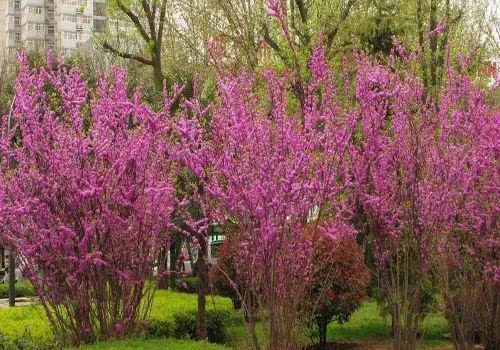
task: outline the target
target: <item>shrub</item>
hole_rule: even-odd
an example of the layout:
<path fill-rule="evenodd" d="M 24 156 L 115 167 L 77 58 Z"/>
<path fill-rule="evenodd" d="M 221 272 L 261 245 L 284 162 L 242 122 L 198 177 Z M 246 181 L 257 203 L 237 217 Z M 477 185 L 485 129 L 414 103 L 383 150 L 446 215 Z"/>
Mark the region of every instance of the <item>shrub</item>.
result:
<path fill-rule="evenodd" d="M 370 277 L 369 269 L 364 265 L 363 253 L 354 238 L 347 238 L 335 240 L 331 238 L 316 234 L 316 229 L 312 235 L 306 228 L 305 239 L 312 241 L 313 251 L 311 258 L 311 274 L 306 292 L 302 300 L 301 307 L 305 315 L 310 315 L 310 319 L 306 320 L 308 334 L 319 343 L 321 349 L 326 348 L 327 325 L 333 320 L 342 323 L 346 322 L 367 296 L 366 292 Z"/>
<path fill-rule="evenodd" d="M 229 312 L 225 311 L 215 310 L 209 310 L 207 313 L 207 331 L 208 339 L 210 342 L 222 344 L 226 343 L 228 335 L 227 330 L 227 325 L 226 323 L 229 317 Z"/>
<path fill-rule="evenodd" d="M 175 338 L 180 339 L 194 339 L 196 334 L 196 318 L 194 312 L 181 312 L 174 315 L 174 325 L 173 334 Z"/>
<path fill-rule="evenodd" d="M 147 321 L 143 334 L 145 338 L 167 338 L 172 337 L 173 333 L 173 325 L 171 321 L 163 320 L 154 319 Z"/>
<path fill-rule="evenodd" d="M 15 286 L 16 293 L 16 297 L 35 297 L 36 295 L 35 291 L 33 287 L 29 281 L 24 281 L 20 282 L 17 282 Z M 6 283 L 1 283 L 0 286 L 0 298 L 8 298 L 8 284 Z"/>
<path fill-rule="evenodd" d="M 224 344 L 227 340 L 227 329 L 225 320 L 229 318 L 229 312 L 222 310 L 208 310 L 206 315 L 207 319 L 207 329 L 208 341 L 210 342 Z M 173 337 L 180 339 L 196 339 L 196 311 L 191 312 L 184 312 L 175 314 L 174 316 Z"/>
<path fill-rule="evenodd" d="M 53 342 L 40 342 L 39 340 L 35 340 L 29 333 L 25 333 L 22 337 L 16 339 L 12 339 L 5 335 L 0 332 L 0 350 L 58 350 L 63 348 L 57 343 Z"/>
<path fill-rule="evenodd" d="M 176 280 L 175 289 L 180 292 L 188 293 L 193 294 L 198 292 L 199 278 L 200 277 L 184 277 Z"/>

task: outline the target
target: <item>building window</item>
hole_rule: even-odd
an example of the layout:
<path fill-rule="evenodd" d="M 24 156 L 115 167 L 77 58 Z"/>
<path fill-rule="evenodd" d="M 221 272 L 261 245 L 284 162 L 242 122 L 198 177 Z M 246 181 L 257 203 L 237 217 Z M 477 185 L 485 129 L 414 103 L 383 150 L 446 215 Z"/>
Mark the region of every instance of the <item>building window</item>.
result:
<path fill-rule="evenodd" d="M 30 22 L 29 24 L 28 22 L 28 30 L 33 31 L 39 31 L 37 32 L 43 31 L 43 27 L 44 28 L 42 23 L 34 23 Z"/>
<path fill-rule="evenodd" d="M 66 31 L 62 33 L 62 35 L 63 39 L 72 40 L 76 40 L 77 38 L 77 34 L 74 32 L 68 32 Z"/>
<path fill-rule="evenodd" d="M 42 7 L 36 6 L 29 6 L 29 13 L 34 14 L 41 14 L 42 12 Z"/>
<path fill-rule="evenodd" d="M 19 10 L 20 8 L 20 0 L 14 0 L 13 3 L 13 5 L 14 9 Z"/>
<path fill-rule="evenodd" d="M 86 6 L 87 4 L 87 0 L 62 0 L 62 4 L 64 5 L 81 6 Z"/>
<path fill-rule="evenodd" d="M 47 30 L 48 35 L 53 35 L 55 34 L 55 30 L 54 25 L 48 25 Z"/>
<path fill-rule="evenodd" d="M 16 41 L 18 42 L 21 41 L 21 33 L 15 32 L 17 33 L 14 33 L 15 42 Z"/>
<path fill-rule="evenodd" d="M 14 25 L 16 26 L 20 26 L 21 24 L 21 18 L 19 17 L 14 17 Z"/>
<path fill-rule="evenodd" d="M 66 22 L 76 23 L 77 22 L 77 18 L 76 15 L 64 14 L 62 16 L 62 20 Z"/>

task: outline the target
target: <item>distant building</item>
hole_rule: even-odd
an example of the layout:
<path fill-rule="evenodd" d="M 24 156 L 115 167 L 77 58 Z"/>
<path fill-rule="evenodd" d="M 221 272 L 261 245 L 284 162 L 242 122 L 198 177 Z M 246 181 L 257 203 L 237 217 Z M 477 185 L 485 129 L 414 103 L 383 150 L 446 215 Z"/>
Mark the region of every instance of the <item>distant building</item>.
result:
<path fill-rule="evenodd" d="M 5 51 L 6 45 L 5 41 L 6 33 L 6 12 L 8 1 L 6 0 L 0 0 L 0 64 L 3 64 L 5 56 Z"/>
<path fill-rule="evenodd" d="M 500 69 L 499 71 L 500 64 L 497 62 L 491 61 L 493 62 L 486 62 L 482 64 L 479 68 L 478 75 L 484 79 L 486 79 L 488 86 L 491 86 L 496 83 L 496 82 L 500 77 Z"/>
<path fill-rule="evenodd" d="M 42 52 L 48 49 L 56 49 L 64 55 L 68 55 L 79 49 L 88 49 L 91 36 L 94 31 L 101 31 L 105 29 L 107 20 L 107 0 L 0 0 L 0 50 L 9 62 L 15 61 L 16 52 L 22 49 Z"/>

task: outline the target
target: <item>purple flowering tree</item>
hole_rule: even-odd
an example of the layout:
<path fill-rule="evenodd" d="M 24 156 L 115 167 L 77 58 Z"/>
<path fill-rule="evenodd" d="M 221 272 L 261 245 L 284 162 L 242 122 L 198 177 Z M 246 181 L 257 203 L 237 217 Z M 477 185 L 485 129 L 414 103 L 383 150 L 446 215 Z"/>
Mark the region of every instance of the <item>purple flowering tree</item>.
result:
<path fill-rule="evenodd" d="M 410 71 L 395 68 L 396 57 L 392 55 L 389 64 L 380 64 L 363 57 L 357 59 L 356 97 L 362 130 L 361 135 L 351 149 L 353 188 L 350 194 L 363 216 L 364 231 L 373 239 L 373 247 L 382 291 L 390 306 L 393 325 L 393 349 L 415 349 L 421 319 L 424 313 L 424 285 L 430 277 L 432 264 L 443 275 L 439 276 L 448 310 L 448 316 L 453 328 L 458 327 L 457 322 L 470 323 L 470 330 L 485 317 L 491 326 L 497 318 L 498 283 L 494 280 L 498 270 L 498 257 L 495 252 L 498 248 L 498 163 L 498 113 L 485 104 L 481 94 L 464 74 L 456 74 L 450 68 L 446 83 L 437 97 L 425 97 L 423 84 Z M 481 297 L 488 305 L 475 305 L 468 316 L 459 314 L 454 304 L 456 292 L 461 288 L 464 293 L 470 284 L 476 288 L 486 285 Z M 456 283 L 462 278 L 460 284 L 451 291 L 449 282 Z M 471 266 L 479 280 L 466 272 Z M 457 266 L 465 269 L 457 280 Z M 486 310 L 495 310 L 486 317 L 479 314 Z M 454 333 L 456 343 L 461 335 Z M 401 56 L 401 46 L 396 48 Z"/>
<path fill-rule="evenodd" d="M 457 349 L 470 349 L 478 330 L 487 349 L 498 349 L 500 342 L 500 332 L 498 328 L 500 321 L 500 264 L 498 252 L 500 248 L 500 186 L 499 156 L 500 152 L 500 112 L 486 105 L 483 94 L 465 74 L 471 59 L 459 57 L 458 70 L 448 69 L 447 82 L 443 90 L 436 118 L 439 124 L 433 155 L 431 159 L 433 180 L 431 191 L 436 194 L 433 200 L 435 208 L 433 219 L 439 229 L 437 239 L 438 253 L 435 258 L 439 284 L 444 301 L 446 315 L 450 323 L 453 339 Z"/>
<path fill-rule="evenodd" d="M 146 278 L 151 275 L 156 250 L 159 244 L 161 231 L 167 226 L 174 203 L 170 164 L 166 161 L 168 128 L 166 122 L 170 109 L 170 99 L 166 100 L 164 112 L 155 113 L 142 104 L 138 92 L 131 100 L 128 96 L 124 70 L 116 68 L 100 80 L 95 95 L 91 97 L 77 70 L 67 70 L 64 65 L 48 55 L 46 68 L 30 69 L 25 55 L 20 57 L 20 68 L 16 84 L 13 114 L 14 127 L 8 132 L 3 124 L 0 148 L 1 171 L 0 212 L 2 234 L 16 247 L 21 259 L 23 272 L 33 285 L 55 334 L 60 340 L 74 344 L 130 334 L 149 311 L 152 284 L 146 283 Z"/>
<path fill-rule="evenodd" d="M 252 325 L 252 313 L 258 310 L 263 320 L 268 349 L 287 349 L 298 344 L 298 305 L 307 283 L 312 245 L 302 238 L 304 227 L 308 222 L 325 237 L 353 236 L 355 232 L 345 221 L 347 211 L 340 194 L 345 188 L 340 178 L 345 177 L 345 158 L 352 135 L 354 115 L 341 113 L 336 101 L 332 77 L 326 62 L 323 47 L 315 49 L 309 65 L 311 77 L 309 82 L 300 82 L 304 102 L 298 106 L 290 96 L 297 91 L 297 81 L 289 70 L 281 74 L 272 70 L 266 70 L 258 76 L 246 73 L 222 75 L 218 82 L 219 99 L 210 118 L 192 118 L 198 113 L 187 114 L 180 118 L 177 127 L 180 142 L 176 157 L 200 179 L 203 188 L 204 202 L 210 215 L 219 222 L 231 221 L 236 228 L 227 234 L 238 234 L 239 249 L 235 263 L 238 277 L 244 280 L 230 280 L 237 292 L 239 282 L 252 292 L 252 305 L 245 305 L 249 298 L 241 298 L 247 316 L 247 328 L 254 341 L 254 347 L 259 348 Z M 315 225 L 319 217 L 328 218 L 329 225 Z"/>

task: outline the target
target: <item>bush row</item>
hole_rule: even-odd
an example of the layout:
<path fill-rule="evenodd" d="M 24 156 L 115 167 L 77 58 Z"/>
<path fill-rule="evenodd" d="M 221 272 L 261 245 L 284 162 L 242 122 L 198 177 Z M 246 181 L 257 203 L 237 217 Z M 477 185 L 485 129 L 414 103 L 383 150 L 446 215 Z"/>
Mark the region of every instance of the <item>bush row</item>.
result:
<path fill-rule="evenodd" d="M 173 320 L 161 320 L 155 319 L 149 320 L 144 331 L 144 336 L 147 338 L 165 338 L 188 339 L 196 339 L 196 311 L 192 311 L 188 312 L 182 312 L 174 314 Z M 227 321 L 230 315 L 227 310 L 207 310 L 206 314 L 207 322 L 208 342 L 223 344 L 227 342 L 228 335 L 227 330 Z"/>
<path fill-rule="evenodd" d="M 0 350 L 54 350 L 63 349 L 60 345 L 54 342 L 40 342 L 40 340 L 35 339 L 31 334 L 27 333 L 20 338 L 12 339 L 4 334 L 0 333 Z"/>
<path fill-rule="evenodd" d="M 15 286 L 16 293 L 16 297 L 33 297 L 37 296 L 32 285 L 27 281 L 23 281 L 21 282 L 17 282 Z M 8 298 L 8 290 L 9 288 L 7 283 L 0 283 L 0 299 L 7 298 Z"/>

